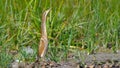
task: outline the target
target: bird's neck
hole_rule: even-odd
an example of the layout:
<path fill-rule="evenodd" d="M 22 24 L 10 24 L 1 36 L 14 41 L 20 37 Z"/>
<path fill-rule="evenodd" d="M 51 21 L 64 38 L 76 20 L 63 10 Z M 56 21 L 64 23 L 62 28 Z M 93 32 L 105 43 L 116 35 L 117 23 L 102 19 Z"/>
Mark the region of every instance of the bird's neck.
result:
<path fill-rule="evenodd" d="M 47 38 L 47 34 L 46 25 L 46 16 L 44 14 L 42 17 L 41 30 L 41 36 Z"/>

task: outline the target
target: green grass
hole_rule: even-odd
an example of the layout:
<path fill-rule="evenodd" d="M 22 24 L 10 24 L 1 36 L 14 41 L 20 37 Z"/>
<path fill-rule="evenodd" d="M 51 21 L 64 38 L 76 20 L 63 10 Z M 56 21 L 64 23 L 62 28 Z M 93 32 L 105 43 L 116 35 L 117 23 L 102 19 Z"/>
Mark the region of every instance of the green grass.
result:
<path fill-rule="evenodd" d="M 41 17 L 43 12 L 51 7 L 51 11 L 47 19 L 47 29 L 49 41 L 49 51 L 48 49 L 49 54 L 47 57 L 57 62 L 58 61 L 63 60 L 61 59 L 66 58 L 70 48 L 72 48 L 69 46 L 75 46 L 85 49 L 88 53 L 89 54 L 98 49 L 100 49 L 97 47 L 103 47 L 107 48 L 107 43 L 111 43 L 113 47 L 112 46 L 113 51 L 117 51 L 119 49 L 120 41 L 120 14 L 120 8 L 119 10 L 120 5 L 120 1 L 118 0 L 0 0 L 0 53 L 0 61 L 1 59 L 0 64 L 3 66 L 1 63 L 5 62 L 5 66 L 9 65 L 9 62 L 12 62 L 13 56 L 8 53 L 11 50 L 17 50 L 19 54 L 20 53 L 25 57 L 23 53 L 22 53 L 20 49 L 24 46 L 30 46 L 34 49 L 36 53 L 35 55 L 37 55 L 37 49 L 41 34 L 40 35 L 40 31 Z"/>

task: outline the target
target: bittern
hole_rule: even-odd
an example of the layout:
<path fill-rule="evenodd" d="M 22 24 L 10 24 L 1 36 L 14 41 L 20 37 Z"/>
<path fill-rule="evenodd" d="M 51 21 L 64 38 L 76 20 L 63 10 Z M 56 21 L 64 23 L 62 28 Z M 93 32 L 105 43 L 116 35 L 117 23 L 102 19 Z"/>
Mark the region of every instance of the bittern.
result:
<path fill-rule="evenodd" d="M 41 29 L 41 36 L 39 45 L 38 50 L 38 56 L 42 58 L 44 58 L 45 55 L 48 47 L 48 40 L 47 36 L 46 23 L 46 19 L 48 14 L 50 10 L 50 9 L 46 11 L 45 11 L 42 16 Z"/>

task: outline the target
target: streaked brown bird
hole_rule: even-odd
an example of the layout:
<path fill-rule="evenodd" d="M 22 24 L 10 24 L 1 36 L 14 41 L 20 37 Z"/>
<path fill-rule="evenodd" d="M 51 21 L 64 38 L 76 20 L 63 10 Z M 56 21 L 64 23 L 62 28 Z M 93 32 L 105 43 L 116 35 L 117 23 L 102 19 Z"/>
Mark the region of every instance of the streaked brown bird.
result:
<path fill-rule="evenodd" d="M 48 40 L 47 36 L 46 23 L 46 19 L 48 14 L 50 10 L 51 9 L 47 10 L 43 13 L 42 17 L 41 28 L 41 36 L 39 45 L 38 50 L 38 55 L 39 57 L 44 58 L 45 55 L 48 47 Z"/>

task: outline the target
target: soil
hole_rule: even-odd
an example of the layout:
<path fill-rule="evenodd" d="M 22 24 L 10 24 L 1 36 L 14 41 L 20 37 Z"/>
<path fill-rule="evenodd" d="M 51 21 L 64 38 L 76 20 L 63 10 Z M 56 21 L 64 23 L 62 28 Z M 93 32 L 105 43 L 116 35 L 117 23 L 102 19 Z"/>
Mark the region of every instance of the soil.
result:
<path fill-rule="evenodd" d="M 83 55 L 81 58 L 77 58 L 79 57 L 74 54 L 70 54 L 68 57 L 67 61 L 65 61 L 57 62 L 57 63 L 53 61 L 47 61 L 45 62 L 41 61 L 30 63 L 25 63 L 21 62 L 21 63 L 14 62 L 12 63 L 10 68 L 120 68 L 120 51 L 116 52 L 118 53 L 108 53 L 100 52 L 93 54 L 90 55 L 84 54 Z"/>

